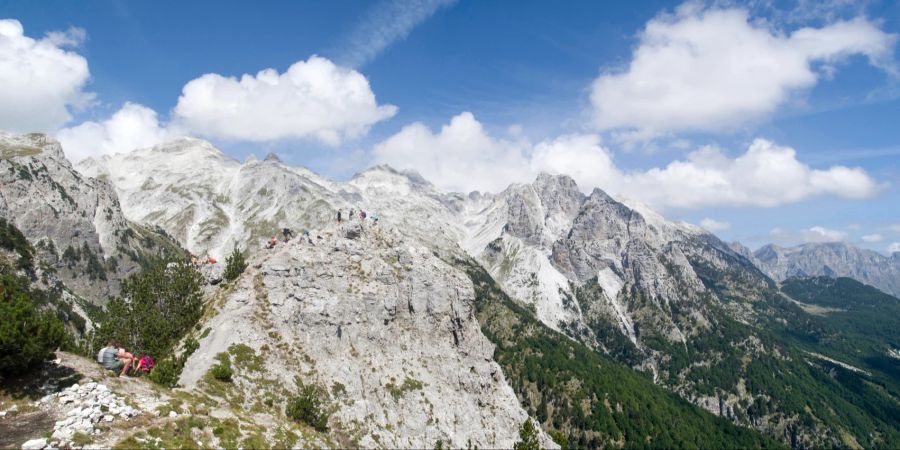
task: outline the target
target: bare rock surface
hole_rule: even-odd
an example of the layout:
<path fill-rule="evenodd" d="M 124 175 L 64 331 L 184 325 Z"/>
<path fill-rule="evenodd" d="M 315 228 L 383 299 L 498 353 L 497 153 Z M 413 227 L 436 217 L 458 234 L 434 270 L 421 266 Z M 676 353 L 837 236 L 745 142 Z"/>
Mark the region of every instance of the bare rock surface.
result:
<path fill-rule="evenodd" d="M 13 135 L 0 131 L 0 215 L 18 228 L 35 248 L 39 264 L 36 270 L 47 275 L 40 278 L 56 278 L 80 297 L 99 303 L 109 295 L 116 294 L 123 279 L 139 270 L 141 257 L 155 254 L 168 244 L 174 247 L 174 243 L 155 231 L 129 221 L 125 217 L 114 189 L 105 181 L 87 177 L 76 171 L 64 155 L 59 143 L 44 134 Z M 53 283 L 50 288 L 61 288 Z"/>
<path fill-rule="evenodd" d="M 292 386 L 297 382 L 318 384 L 332 392 L 331 401 L 338 405 L 329 424 L 357 437 L 356 443 L 364 447 L 418 448 L 431 447 L 439 440 L 452 447 L 464 447 L 470 443 L 482 448 L 510 448 L 517 439 L 518 426 L 527 418 L 498 365 L 492 360 L 493 346 L 482 334 L 474 314 L 474 294 L 469 278 L 434 255 L 431 249 L 393 230 L 347 222 L 322 231 L 312 245 L 299 238 L 261 254 L 223 297 L 214 315 L 203 325 L 212 331 L 200 341 L 200 349 L 190 358 L 180 380 L 185 387 L 204 386 L 206 373 L 216 361 L 216 355 L 237 344 L 248 345 L 265 358 L 261 374 L 235 382 L 262 396 L 259 384 Z M 272 379 L 272 383 L 252 380 Z"/>

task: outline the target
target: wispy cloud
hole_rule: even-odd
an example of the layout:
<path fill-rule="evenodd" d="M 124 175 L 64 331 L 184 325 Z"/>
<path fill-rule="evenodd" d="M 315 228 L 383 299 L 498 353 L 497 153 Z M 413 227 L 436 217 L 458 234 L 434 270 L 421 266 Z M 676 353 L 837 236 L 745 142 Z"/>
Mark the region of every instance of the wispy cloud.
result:
<path fill-rule="evenodd" d="M 357 68 L 362 66 L 373 60 L 386 49 L 394 43 L 405 38 L 416 27 L 428 19 L 440 9 L 454 4 L 459 0 L 383 0 L 369 9 L 362 20 L 356 25 L 346 37 L 336 52 L 335 60 L 342 65 Z"/>

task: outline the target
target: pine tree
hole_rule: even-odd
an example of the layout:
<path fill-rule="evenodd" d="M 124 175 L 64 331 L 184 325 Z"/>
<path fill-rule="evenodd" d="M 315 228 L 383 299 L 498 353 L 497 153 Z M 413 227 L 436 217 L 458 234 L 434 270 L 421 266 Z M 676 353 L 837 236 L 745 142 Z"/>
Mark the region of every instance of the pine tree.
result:
<path fill-rule="evenodd" d="M 534 424 L 530 418 L 527 418 L 522 424 L 519 431 L 520 440 L 514 444 L 514 450 L 540 450 L 541 448 L 538 438 L 538 432 Z"/>
<path fill-rule="evenodd" d="M 224 274 L 225 281 L 232 281 L 239 277 L 247 267 L 247 264 L 243 253 L 235 247 L 231 255 L 226 258 L 226 268 Z"/>
<path fill-rule="evenodd" d="M 0 278 L 0 331 L 0 375 L 10 375 L 24 373 L 36 367 L 43 361 L 49 358 L 66 337 L 62 323 L 54 316 L 47 312 L 40 311 L 35 303 L 44 293 L 30 289 L 29 282 L 26 278 L 4 273 Z"/>
<path fill-rule="evenodd" d="M 157 261 L 145 270 L 123 282 L 121 296 L 112 298 L 108 302 L 105 314 L 98 328 L 98 342 L 102 344 L 109 339 L 115 339 L 131 352 L 139 354 L 148 354 L 158 360 L 168 356 L 176 344 L 198 321 L 202 313 L 202 275 L 193 267 L 180 264 L 173 264 L 167 268 L 167 261 Z"/>

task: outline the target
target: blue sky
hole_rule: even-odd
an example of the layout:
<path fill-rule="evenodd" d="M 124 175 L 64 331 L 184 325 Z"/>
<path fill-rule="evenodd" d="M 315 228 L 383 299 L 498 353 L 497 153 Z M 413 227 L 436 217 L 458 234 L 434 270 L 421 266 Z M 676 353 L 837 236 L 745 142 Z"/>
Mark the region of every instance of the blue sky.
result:
<path fill-rule="evenodd" d="M 304 165 L 332 177 L 345 178 L 377 161 L 418 170 L 444 189 L 495 189 L 512 181 L 526 181 L 537 169 L 571 173 L 585 190 L 597 186 L 647 202 L 670 218 L 705 224 L 724 239 L 738 239 L 754 248 L 769 241 L 785 244 L 838 239 L 884 252 L 900 239 L 900 94 L 897 35 L 900 31 L 900 2 L 755 2 L 751 4 L 655 2 L 534 2 L 398 0 L 375 2 L 218 2 L 64 1 L 24 2 L 0 0 L 0 18 L 19 21 L 22 38 L 55 45 L 65 61 L 81 58 L 87 67 L 54 80 L 29 103 L 63 108 L 57 116 L 15 117 L 0 112 L 0 129 L 54 132 L 80 156 L 128 149 L 186 132 L 206 138 L 236 158 L 275 151 L 288 163 Z M 298 78 L 328 80 L 329 94 L 308 101 L 313 107 L 272 106 L 276 118 L 252 122 L 279 95 L 302 95 L 293 90 L 275 91 L 244 104 L 233 116 L 222 115 L 225 100 L 244 101 L 237 82 L 227 80 L 271 68 L 278 77 L 299 61 Z M 128 103 L 136 119 L 120 130 L 111 118 Z M 12 106 L 39 83 L 31 82 L 1 98 Z M 743 176 L 759 165 L 784 176 Z M 746 61 L 771 60 L 758 74 Z M 677 61 L 685 45 L 696 50 Z"/>

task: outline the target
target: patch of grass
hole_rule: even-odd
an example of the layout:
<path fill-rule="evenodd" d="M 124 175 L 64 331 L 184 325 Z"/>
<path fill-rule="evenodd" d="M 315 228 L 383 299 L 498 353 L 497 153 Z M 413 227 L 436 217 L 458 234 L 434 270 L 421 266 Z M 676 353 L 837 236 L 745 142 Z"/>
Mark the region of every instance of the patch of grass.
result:
<path fill-rule="evenodd" d="M 420 381 L 412 378 L 406 377 L 404 381 L 400 386 L 396 385 L 396 380 L 392 377 L 390 382 L 386 383 L 385 387 L 396 400 L 405 395 L 405 393 L 415 390 L 421 390 L 424 384 Z"/>
<path fill-rule="evenodd" d="M 77 431 L 72 436 L 72 443 L 80 447 L 84 447 L 84 446 L 89 444 L 94 441 L 89 434 L 87 434 Z"/>
<path fill-rule="evenodd" d="M 241 435 L 238 421 L 234 419 L 227 419 L 223 420 L 215 419 L 211 419 L 210 425 L 212 428 L 213 435 L 218 439 L 218 446 L 224 448 L 238 448 L 238 440 Z"/>
<path fill-rule="evenodd" d="M 247 437 L 241 441 L 241 447 L 245 449 L 259 449 L 270 448 L 271 446 L 266 439 L 262 433 L 256 432 Z"/>
<path fill-rule="evenodd" d="M 148 449 L 189 448 L 197 448 L 204 445 L 194 439 L 194 429 L 202 430 L 209 425 L 208 421 L 200 417 L 190 416 L 140 431 L 128 436 L 114 445 L 113 449 L 133 449 L 137 448 Z"/>
<path fill-rule="evenodd" d="M 33 156 L 40 154 L 42 152 L 41 148 L 34 146 L 21 145 L 17 146 L 7 145 L 0 145 L 0 160 L 4 160 L 16 157 Z"/>
<path fill-rule="evenodd" d="M 258 355 L 254 349 L 244 344 L 232 344 L 228 350 L 229 354 L 233 356 L 234 365 L 240 369 L 245 369 L 252 372 L 262 372 L 264 369 L 264 358 L 260 355 Z"/>
<path fill-rule="evenodd" d="M 298 435 L 292 431 L 283 427 L 279 426 L 276 430 L 274 434 L 274 444 L 276 448 L 293 448 L 296 446 L 299 439 Z"/>

